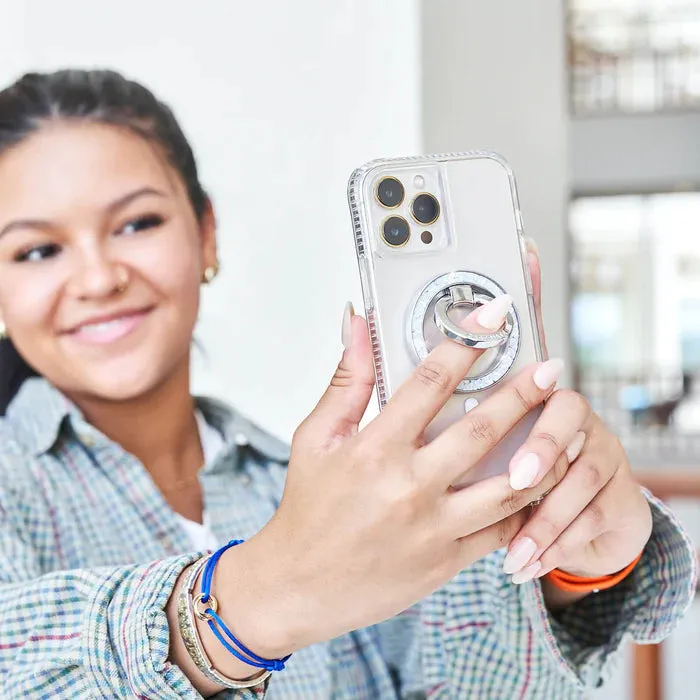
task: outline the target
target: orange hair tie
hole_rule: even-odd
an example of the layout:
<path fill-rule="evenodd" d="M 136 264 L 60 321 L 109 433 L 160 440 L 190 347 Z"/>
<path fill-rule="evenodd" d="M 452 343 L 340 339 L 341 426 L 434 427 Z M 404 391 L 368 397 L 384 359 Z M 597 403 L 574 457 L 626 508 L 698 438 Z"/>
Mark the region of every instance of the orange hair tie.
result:
<path fill-rule="evenodd" d="M 558 569 L 554 569 L 543 577 L 547 581 L 557 588 L 564 591 L 574 593 L 586 593 L 597 592 L 612 588 L 626 578 L 633 570 L 642 557 L 641 552 L 630 564 L 620 571 L 615 574 L 593 578 L 589 578 L 577 576 Z"/>

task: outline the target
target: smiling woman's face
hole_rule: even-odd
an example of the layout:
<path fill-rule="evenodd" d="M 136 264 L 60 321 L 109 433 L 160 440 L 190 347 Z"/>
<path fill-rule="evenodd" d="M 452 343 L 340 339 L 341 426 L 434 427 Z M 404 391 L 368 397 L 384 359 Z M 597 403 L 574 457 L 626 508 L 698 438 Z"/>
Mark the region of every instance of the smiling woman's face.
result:
<path fill-rule="evenodd" d="M 124 129 L 100 124 L 60 122 L 46 126 L 0 156 L 0 316 L 17 350 L 36 370 L 65 393 L 109 400 L 128 400 L 149 392 L 189 365 L 190 347 L 199 304 L 199 292 L 203 270 L 217 261 L 213 218 L 209 212 L 198 223 L 183 182 L 154 145 Z"/>

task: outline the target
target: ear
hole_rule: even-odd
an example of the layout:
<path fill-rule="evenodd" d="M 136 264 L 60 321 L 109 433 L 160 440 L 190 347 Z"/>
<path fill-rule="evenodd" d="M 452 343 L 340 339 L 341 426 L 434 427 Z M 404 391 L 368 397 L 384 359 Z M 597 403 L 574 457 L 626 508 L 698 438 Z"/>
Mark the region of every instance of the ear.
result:
<path fill-rule="evenodd" d="M 203 269 L 210 267 L 218 267 L 217 237 L 216 232 L 217 226 L 215 212 L 211 200 L 207 197 L 205 208 L 199 225 L 200 231 L 200 241 L 202 256 Z"/>

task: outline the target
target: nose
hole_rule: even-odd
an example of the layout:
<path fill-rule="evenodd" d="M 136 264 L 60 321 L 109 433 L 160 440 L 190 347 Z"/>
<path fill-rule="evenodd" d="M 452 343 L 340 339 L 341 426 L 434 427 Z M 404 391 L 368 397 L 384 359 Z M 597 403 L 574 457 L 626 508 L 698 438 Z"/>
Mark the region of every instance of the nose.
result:
<path fill-rule="evenodd" d="M 72 271 L 69 286 L 71 294 L 77 298 L 84 300 L 112 297 L 121 293 L 127 288 L 129 279 L 128 270 L 121 262 L 109 258 L 104 251 L 97 250 L 87 253 L 83 252 L 76 261 Z"/>

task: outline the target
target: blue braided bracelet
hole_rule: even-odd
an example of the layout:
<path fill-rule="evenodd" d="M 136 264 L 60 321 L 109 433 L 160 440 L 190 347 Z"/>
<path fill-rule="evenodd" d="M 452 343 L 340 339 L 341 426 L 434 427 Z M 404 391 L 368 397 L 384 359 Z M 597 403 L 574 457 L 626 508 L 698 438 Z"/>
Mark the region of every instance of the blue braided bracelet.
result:
<path fill-rule="evenodd" d="M 286 661 L 290 658 L 291 654 L 283 658 L 270 660 L 262 658 L 251 651 L 240 642 L 227 627 L 218 614 L 218 601 L 211 593 L 211 587 L 214 570 L 222 554 L 228 549 L 244 542 L 244 540 L 233 540 L 212 554 L 205 565 L 202 580 L 201 593 L 194 597 L 193 602 L 195 606 L 196 615 L 207 623 L 214 634 L 224 647 L 239 660 L 251 666 L 269 671 L 280 671 L 284 669 Z M 199 604 L 208 605 L 204 610 L 198 609 Z M 223 635 L 225 635 L 235 647 L 226 640 Z"/>

